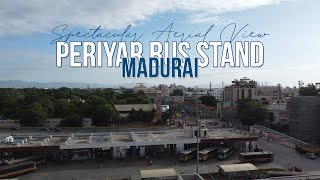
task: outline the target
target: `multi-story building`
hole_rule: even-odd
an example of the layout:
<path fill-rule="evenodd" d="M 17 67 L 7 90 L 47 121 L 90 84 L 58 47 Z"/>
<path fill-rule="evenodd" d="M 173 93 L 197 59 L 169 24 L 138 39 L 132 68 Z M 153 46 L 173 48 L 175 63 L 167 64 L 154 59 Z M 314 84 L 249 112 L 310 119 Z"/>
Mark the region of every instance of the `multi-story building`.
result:
<path fill-rule="evenodd" d="M 136 93 L 140 91 L 145 92 L 146 92 L 147 88 L 146 85 L 145 87 L 143 83 L 137 83 L 135 87 L 133 89 L 134 92 Z"/>
<path fill-rule="evenodd" d="M 320 97 L 314 96 L 298 96 L 296 97 L 291 97 L 290 101 L 288 102 L 289 112 L 289 121 L 290 135 L 298 139 L 300 139 L 309 142 L 320 142 Z"/>
<path fill-rule="evenodd" d="M 208 95 L 214 96 L 216 100 L 221 101 L 225 100 L 224 99 L 224 89 L 222 88 L 213 88 L 208 91 Z"/>
<path fill-rule="evenodd" d="M 255 81 L 251 80 L 248 78 L 244 77 L 243 79 L 237 80 L 232 81 L 232 85 L 226 86 L 224 89 L 224 101 L 229 102 L 231 102 L 232 107 L 233 106 L 237 106 L 236 102 L 241 99 L 249 98 L 252 99 L 256 94 L 257 83 Z"/>
<path fill-rule="evenodd" d="M 279 84 L 276 86 L 257 86 L 256 94 L 257 95 L 253 98 L 259 100 L 263 105 L 267 105 L 269 106 L 274 103 L 282 102 L 282 92 L 281 85 Z"/>
<path fill-rule="evenodd" d="M 270 124 L 275 127 L 287 129 L 289 125 L 289 121 L 287 108 L 287 104 L 282 102 L 280 103 L 273 103 L 269 109 L 268 109 L 271 114 Z"/>

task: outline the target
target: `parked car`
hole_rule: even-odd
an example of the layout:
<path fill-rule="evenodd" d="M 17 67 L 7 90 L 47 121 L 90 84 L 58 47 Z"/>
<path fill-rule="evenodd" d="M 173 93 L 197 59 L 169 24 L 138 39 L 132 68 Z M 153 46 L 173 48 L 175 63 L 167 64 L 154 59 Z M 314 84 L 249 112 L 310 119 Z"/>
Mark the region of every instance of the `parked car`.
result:
<path fill-rule="evenodd" d="M 317 158 L 316 157 L 314 154 L 310 153 L 306 153 L 306 157 L 313 160 Z"/>

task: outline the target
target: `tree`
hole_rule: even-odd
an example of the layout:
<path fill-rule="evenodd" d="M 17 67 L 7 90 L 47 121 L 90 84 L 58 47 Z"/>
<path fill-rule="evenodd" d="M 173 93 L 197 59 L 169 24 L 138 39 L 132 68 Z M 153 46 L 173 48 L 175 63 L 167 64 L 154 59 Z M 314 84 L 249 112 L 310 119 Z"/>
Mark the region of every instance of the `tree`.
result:
<path fill-rule="evenodd" d="M 176 89 L 174 90 L 173 91 L 172 96 L 183 96 L 184 93 L 183 92 L 181 89 Z"/>
<path fill-rule="evenodd" d="M 134 111 L 136 110 L 132 109 L 129 114 L 127 118 L 129 122 L 141 122 L 148 123 L 152 121 L 155 117 L 155 109 L 154 109 L 151 111 L 144 111 L 141 109 L 138 110 L 140 111 Z"/>
<path fill-rule="evenodd" d="M 166 122 L 168 119 L 172 119 L 170 118 L 175 114 L 173 110 L 171 109 L 169 109 L 163 113 L 162 116 L 162 121 Z"/>
<path fill-rule="evenodd" d="M 317 90 L 315 85 L 313 84 L 309 84 L 305 87 L 300 87 L 299 90 L 299 95 L 302 96 L 314 96 L 318 95 L 319 91 Z"/>
<path fill-rule="evenodd" d="M 77 114 L 73 114 L 69 115 L 64 118 L 63 119 L 60 123 L 60 126 L 63 127 L 82 127 L 83 125 L 83 120 L 81 116 Z"/>
<path fill-rule="evenodd" d="M 203 96 L 199 98 L 201 101 L 201 103 L 207 106 L 216 106 L 218 101 L 216 100 L 214 96 L 208 95 L 204 96 Z"/>
<path fill-rule="evenodd" d="M 108 104 L 104 104 L 106 105 L 100 105 L 92 116 L 93 125 L 98 126 L 107 126 L 107 124 L 109 124 L 113 121 L 117 121 L 119 119 L 118 114 L 112 105 Z"/>
<path fill-rule="evenodd" d="M 243 125 L 247 125 L 250 126 L 259 123 L 263 122 L 266 116 L 267 111 L 266 110 L 258 101 L 250 99 L 242 99 L 238 101 L 238 107 L 237 114 L 238 118 Z"/>
<path fill-rule="evenodd" d="M 30 105 L 24 108 L 25 110 L 22 111 L 21 116 L 20 124 L 24 126 L 33 127 L 42 127 L 45 125 L 45 121 L 47 118 L 47 111 L 40 103 L 36 102 L 35 102 Z"/>

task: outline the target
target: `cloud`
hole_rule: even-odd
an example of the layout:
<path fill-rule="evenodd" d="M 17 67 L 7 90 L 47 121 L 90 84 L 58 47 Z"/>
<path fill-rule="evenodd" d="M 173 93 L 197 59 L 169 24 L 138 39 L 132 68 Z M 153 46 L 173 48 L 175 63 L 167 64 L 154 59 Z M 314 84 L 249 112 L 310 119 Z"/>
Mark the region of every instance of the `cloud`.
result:
<path fill-rule="evenodd" d="M 52 29 L 56 25 L 66 24 L 81 28 L 101 25 L 106 29 L 120 29 L 125 27 L 129 24 L 135 25 L 139 25 L 144 22 L 151 19 L 151 16 L 171 11 L 178 12 L 185 14 L 191 23 L 201 23 L 211 21 L 217 21 L 217 17 L 223 13 L 246 10 L 258 7 L 279 3 L 282 0 L 232 0 L 228 1 L 222 0 L 204 0 L 200 1 L 194 0 L 124 0 L 97 0 L 87 1 L 67 0 L 69 1 L 61 0 L 13 0 L 9 1 L 0 1 L 0 36 L 15 34 L 41 32 L 45 32 Z"/>

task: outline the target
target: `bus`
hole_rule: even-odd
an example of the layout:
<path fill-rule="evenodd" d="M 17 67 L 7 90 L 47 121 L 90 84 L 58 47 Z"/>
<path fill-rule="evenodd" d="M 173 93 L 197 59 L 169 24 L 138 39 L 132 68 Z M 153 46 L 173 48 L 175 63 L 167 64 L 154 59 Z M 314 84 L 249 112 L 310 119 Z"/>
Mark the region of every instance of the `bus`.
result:
<path fill-rule="evenodd" d="M 250 163 L 251 162 L 269 162 L 273 161 L 273 153 L 268 151 L 263 151 L 265 152 L 250 152 L 240 153 L 239 156 L 239 160 L 242 162 Z"/>
<path fill-rule="evenodd" d="M 207 148 L 205 149 L 204 149 L 200 151 L 199 152 L 199 160 L 201 161 L 205 161 L 214 156 L 217 155 L 218 149 L 216 148 Z"/>
<path fill-rule="evenodd" d="M 15 177 L 26 174 L 37 171 L 36 170 L 36 164 L 32 161 L 24 161 L 26 162 L 22 162 L 14 164 L 2 166 L 0 166 L 0 179 L 10 178 Z"/>
<path fill-rule="evenodd" d="M 16 164 L 21 162 L 32 161 L 37 165 L 43 164 L 45 161 L 44 157 L 40 155 L 36 156 L 30 156 L 22 158 L 16 159 L 9 161 L 6 162 L 7 165 Z"/>
<path fill-rule="evenodd" d="M 217 156 L 219 160 L 223 160 L 227 159 L 232 156 L 235 152 L 233 147 L 228 147 L 230 148 L 223 148 L 218 151 L 218 156 Z"/>
<path fill-rule="evenodd" d="M 180 152 L 179 156 L 179 160 L 183 162 L 186 162 L 190 160 L 195 158 L 197 154 L 197 149 L 193 148 L 191 149 L 190 149 Z"/>

